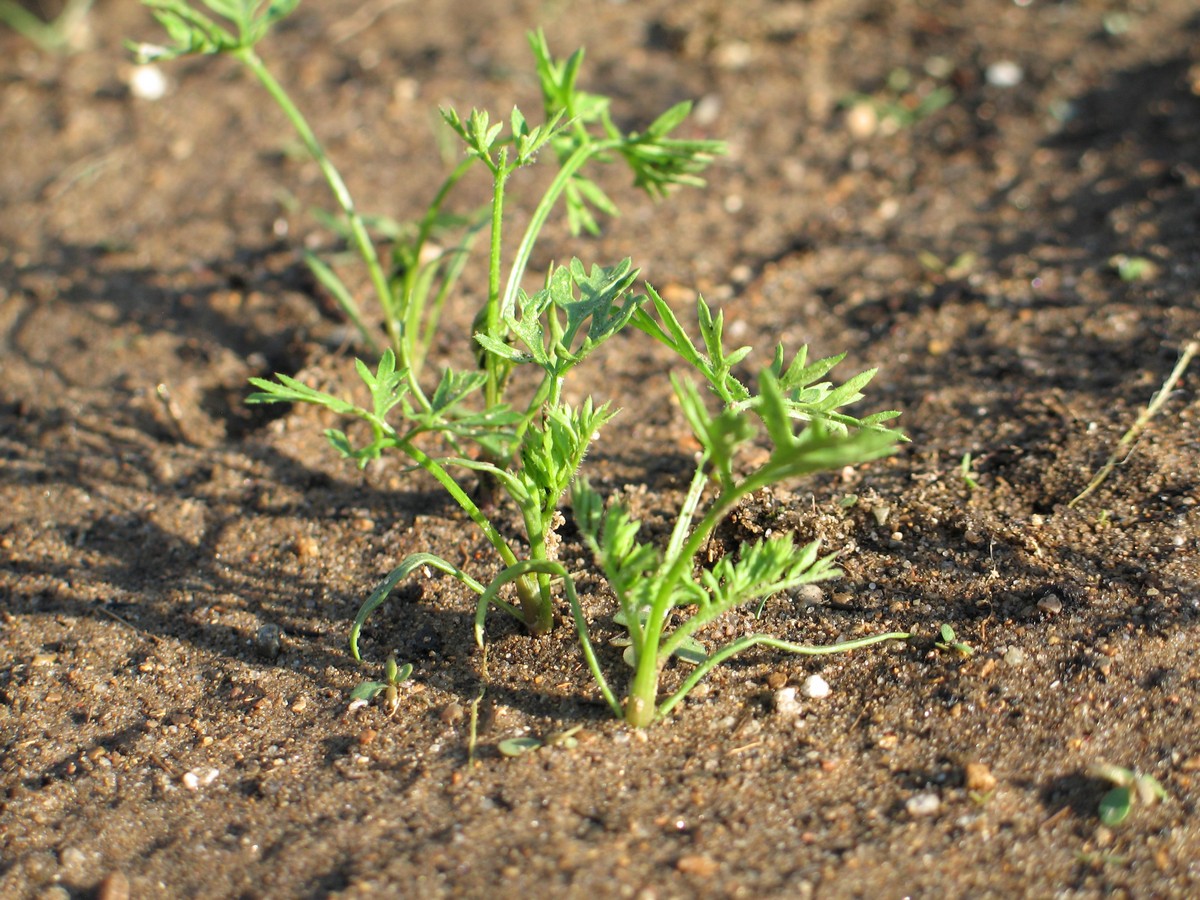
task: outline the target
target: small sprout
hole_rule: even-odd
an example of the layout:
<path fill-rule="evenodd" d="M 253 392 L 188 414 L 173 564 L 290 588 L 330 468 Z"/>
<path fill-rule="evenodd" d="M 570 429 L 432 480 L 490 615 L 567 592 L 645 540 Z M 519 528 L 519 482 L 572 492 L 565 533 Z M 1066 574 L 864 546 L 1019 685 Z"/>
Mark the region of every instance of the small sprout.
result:
<path fill-rule="evenodd" d="M 528 736 L 512 738 L 501 741 L 497 744 L 497 748 L 502 755 L 510 757 L 516 757 L 544 747 L 559 747 L 570 750 L 575 748 L 578 744 L 578 739 L 574 736 L 583 729 L 583 724 L 577 724 L 566 729 L 550 733 L 543 738 Z"/>
<path fill-rule="evenodd" d="M 543 746 L 543 741 L 534 737 L 518 737 L 504 740 L 498 743 L 497 748 L 502 755 L 510 757 L 518 757 Z"/>
<path fill-rule="evenodd" d="M 935 642 L 935 646 L 941 650 L 955 653 L 963 657 L 971 657 L 974 652 L 972 648 L 964 642 L 959 641 L 953 628 L 948 624 L 943 624 L 939 632 L 941 640 Z"/>
<path fill-rule="evenodd" d="M 1152 280 L 1158 275 L 1158 267 L 1153 261 L 1145 257 L 1117 254 L 1109 259 L 1109 265 L 1122 281 L 1128 282 Z"/>
<path fill-rule="evenodd" d="M 1088 775 L 1111 782 L 1115 786 L 1100 800 L 1099 815 L 1102 823 L 1107 826 L 1119 825 L 1128 817 L 1135 803 L 1139 802 L 1146 807 L 1167 798 L 1167 792 L 1154 776 L 1102 762 L 1089 767 Z"/>
<path fill-rule="evenodd" d="M 973 460 L 971 452 L 968 452 L 963 455 L 960 466 L 960 475 L 968 490 L 973 491 L 979 488 L 979 484 L 975 477 L 973 470 Z"/>
<path fill-rule="evenodd" d="M 398 685 L 409 678 L 413 670 L 412 664 L 406 664 L 400 668 L 397 664 L 394 655 L 390 655 L 385 668 L 385 682 L 371 681 L 361 682 L 351 693 L 351 701 L 368 701 L 373 699 L 382 692 L 384 696 L 384 708 L 390 719 L 395 713 L 399 704 Z"/>

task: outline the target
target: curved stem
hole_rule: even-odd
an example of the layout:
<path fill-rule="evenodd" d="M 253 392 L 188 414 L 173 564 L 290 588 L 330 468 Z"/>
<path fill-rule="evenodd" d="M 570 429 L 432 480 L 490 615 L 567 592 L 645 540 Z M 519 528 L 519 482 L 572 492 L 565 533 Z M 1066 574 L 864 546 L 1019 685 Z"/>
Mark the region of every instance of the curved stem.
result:
<path fill-rule="evenodd" d="M 527 560 L 509 567 L 498 575 L 481 595 L 478 601 L 475 622 L 475 633 L 477 645 L 484 648 L 484 626 L 488 604 L 499 603 L 496 595 L 505 584 L 522 579 L 527 575 L 536 573 L 542 575 L 562 578 L 585 659 L 603 697 L 615 714 L 620 717 L 622 713 L 620 704 L 604 677 L 590 639 L 585 618 L 570 574 L 561 563 L 549 560 Z"/>
<path fill-rule="evenodd" d="M 231 51 L 233 55 L 249 68 L 286 116 L 310 154 L 317 163 L 339 206 L 346 217 L 350 228 L 352 244 L 367 267 L 370 279 L 382 309 L 389 338 L 393 346 L 400 347 L 402 338 L 402 325 L 397 315 L 390 287 L 376 250 L 342 176 L 327 155 L 308 122 L 282 87 L 250 47 L 244 47 Z"/>
<path fill-rule="evenodd" d="M 536 208 L 522 238 L 513 261 L 500 308 L 501 318 L 512 314 L 515 307 L 517 293 L 534 246 L 554 205 L 576 172 L 592 157 L 617 147 L 622 143 L 619 139 L 592 142 L 581 145 L 567 158 Z"/>
<path fill-rule="evenodd" d="M 658 721 L 668 714 L 713 668 L 737 654 L 753 646 L 760 644 L 798 655 L 814 656 L 846 652 L 890 640 L 908 640 L 912 634 L 903 632 L 892 632 L 826 645 L 802 645 L 759 634 L 746 636 L 729 644 L 700 664 L 683 683 L 680 688 L 659 706 L 649 721 Z"/>

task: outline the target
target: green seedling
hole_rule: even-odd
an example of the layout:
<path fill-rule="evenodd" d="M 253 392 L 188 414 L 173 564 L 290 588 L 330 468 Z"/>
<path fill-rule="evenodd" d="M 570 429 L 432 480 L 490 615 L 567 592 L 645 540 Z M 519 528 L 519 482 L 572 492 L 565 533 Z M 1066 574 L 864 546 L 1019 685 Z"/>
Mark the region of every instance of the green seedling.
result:
<path fill-rule="evenodd" d="M 1115 786 L 1100 799 L 1099 814 L 1102 823 L 1108 826 L 1116 826 L 1125 821 L 1137 803 L 1148 806 L 1166 799 L 1167 793 L 1159 781 L 1152 776 L 1103 762 L 1090 766 L 1087 774 L 1110 782 Z"/>
<path fill-rule="evenodd" d="M 370 235 L 370 220 L 359 213 L 343 180 L 303 116 L 254 49 L 274 24 L 294 10 L 299 0 L 233 3 L 228 0 L 146 0 L 172 40 L 170 46 L 138 45 L 142 60 L 167 59 L 187 54 L 226 54 L 244 63 L 281 108 L 320 167 L 338 203 L 343 231 L 367 268 L 389 340 L 374 370 L 359 360 L 356 368 L 372 399 L 368 407 L 311 388 L 286 375 L 252 381 L 259 390 L 247 399 L 253 403 L 306 402 L 367 422 L 371 439 L 358 446 L 340 429 L 327 432 L 334 449 L 363 466 L 386 451 L 397 451 L 435 478 L 481 530 L 507 568 L 524 556 L 536 562 L 549 559 L 556 544 L 557 506 L 592 440 L 614 411 L 589 399 L 574 409 L 560 399 L 565 375 L 627 324 L 642 299 L 630 292 L 638 273 L 627 260 L 615 266 L 587 268 L 577 260 L 549 271 L 544 288 L 531 296 L 521 287 L 532 252 L 551 211 L 562 201 L 573 231 L 597 231 L 599 215 L 614 215 L 618 209 L 586 172 L 586 166 L 620 159 L 631 172 L 635 185 L 657 199 L 674 186 L 702 184 L 699 174 L 724 147 L 719 142 L 672 137 L 691 111 L 688 103 L 677 104 L 640 131 L 622 131 L 612 122 L 608 98 L 584 92 L 577 85 L 583 53 L 556 61 L 541 32 L 529 36 L 543 97 L 543 122 L 534 125 L 516 108 L 506 121 L 494 122 L 487 112 L 443 110 L 443 118 L 467 152 L 440 187 L 422 220 L 406 235 L 396 230 L 389 275 Z M 470 337 L 479 368 L 463 371 L 446 368 L 432 384 L 423 379 L 423 364 L 445 300 L 461 272 L 463 258 L 481 228 L 488 232 L 488 285 Z M 460 180 L 477 167 L 491 179 L 491 203 L 482 217 L 464 221 L 465 237 L 434 264 L 424 262 L 432 236 L 449 223 L 444 203 Z M 556 161 L 556 174 L 536 205 L 507 268 L 502 253 L 509 179 L 540 156 Z M 510 496 L 520 511 L 526 533 L 515 541 L 499 532 L 450 470 L 473 472 Z M 553 609 L 547 573 L 533 570 L 516 579 L 517 604 L 497 600 L 495 606 L 520 618 L 535 635 L 550 630 Z M 451 564 L 424 553 L 406 558 L 364 605 L 350 633 L 355 657 L 362 622 L 400 580 L 417 569 L 447 572 L 480 594 L 483 585 Z M 347 287 L 328 265 L 312 257 L 312 270 L 368 338 L 366 319 Z M 524 362 L 541 368 L 541 377 L 524 396 L 511 397 L 509 374 Z M 396 409 L 399 425 L 387 420 Z"/>
<path fill-rule="evenodd" d="M 973 491 L 979 489 L 979 483 L 976 478 L 973 469 L 973 461 L 972 454 L 968 452 L 963 455 L 960 465 L 960 476 L 969 491 Z"/>
<path fill-rule="evenodd" d="M 951 87 L 944 84 L 933 87 L 923 84 L 914 84 L 912 73 L 902 68 L 896 68 L 889 74 L 885 88 L 876 95 L 856 93 L 846 96 L 841 104 L 848 107 L 863 105 L 870 108 L 874 113 L 884 134 L 890 134 L 912 127 L 953 102 L 956 94 Z"/>
<path fill-rule="evenodd" d="M 409 678 L 413 670 L 412 664 L 406 664 L 402 667 L 398 667 L 395 657 L 391 654 L 386 662 L 385 673 L 385 681 L 381 682 L 373 681 L 366 681 L 359 684 L 351 693 L 351 699 L 369 701 L 382 693 L 384 697 L 384 707 L 389 719 L 396 711 L 399 704 L 398 686 Z"/>
<path fill-rule="evenodd" d="M 394 451 L 434 478 L 472 520 L 495 550 L 504 569 L 487 584 L 444 558 L 422 552 L 405 557 L 362 605 L 349 634 L 354 657 L 365 620 L 410 575 L 448 574 L 478 595 L 474 631 L 481 647 L 490 609 L 512 614 L 538 635 L 551 629 L 556 591 L 566 594 L 587 663 L 611 709 L 640 727 L 667 715 L 714 666 L 759 643 L 799 655 L 836 652 L 909 636 L 894 632 L 817 648 L 756 634 L 707 653 L 695 634 L 727 610 L 840 573 L 814 543 L 798 547 L 788 534 L 748 544 L 705 569 L 697 563 L 719 522 L 753 492 L 795 477 L 872 460 L 894 452 L 904 435 L 884 424 L 899 414 L 886 411 L 858 419 L 845 411 L 875 374 L 870 369 L 837 386 L 823 379 L 843 357 L 807 361 L 807 347 L 786 361 L 782 345 L 753 388 L 733 374 L 752 349 L 724 350 L 722 314 L 697 301 L 701 344 L 693 343 L 669 306 L 652 288 L 635 294 L 638 272 L 629 261 L 589 268 L 578 260 L 550 267 L 540 290 L 529 294 L 523 286 L 530 257 L 551 212 L 562 202 L 572 231 L 597 231 L 598 216 L 616 214 L 616 207 L 586 172 L 591 165 L 619 160 L 632 172 L 634 184 L 656 199 L 677 185 L 696 185 L 722 144 L 671 137 L 688 116 L 690 104 L 676 104 L 640 131 L 622 131 L 611 119 L 608 100 L 577 87 L 583 52 L 556 61 L 540 32 L 529 38 L 543 97 L 543 119 L 534 125 L 518 109 L 497 123 L 487 112 L 443 110 L 444 121 L 467 152 L 439 189 L 421 221 L 407 229 L 359 214 L 340 175 L 300 112 L 258 56 L 254 47 L 299 1 L 146 0 L 168 32 L 170 47 L 139 46 L 144 61 L 193 54 L 226 54 L 238 60 L 266 87 L 322 170 L 338 204 L 339 228 L 366 266 L 388 339 L 374 366 L 357 360 L 357 373 L 370 398 L 365 405 L 318 390 L 287 375 L 255 380 L 251 403 L 313 403 L 361 423 L 354 437 L 339 428 L 325 433 L 337 452 L 361 465 Z M 630 325 L 670 348 L 707 384 L 709 399 L 689 379 L 673 378 L 675 395 L 702 449 L 686 498 L 665 549 L 638 541 L 638 525 L 618 504 L 608 507 L 577 473 L 591 443 L 617 410 L 588 396 L 573 406 L 564 400 L 564 381 L 593 351 Z M 615 622 L 628 633 L 627 657 L 635 672 L 624 704 L 611 691 L 595 655 L 570 572 L 555 559 L 562 502 L 570 493 L 578 526 L 620 602 Z M 475 236 L 487 235 L 487 287 L 470 336 L 478 367 L 467 370 L 446 369 L 427 382 L 422 368 L 441 313 Z M 506 265 L 503 240 L 509 180 L 539 157 L 552 159 L 555 171 Z M 453 474 L 478 475 L 517 508 L 524 534 L 505 535 Z M 481 216 L 450 221 L 445 200 L 473 168 L 487 174 L 492 200 Z M 332 267 L 313 257 L 313 271 L 368 338 L 365 315 Z M 662 701 L 659 680 L 672 656 L 691 661 L 695 669 Z M 428 263 L 431 235 L 458 226 L 466 237 Z M 767 459 L 744 471 L 749 444 L 761 439 L 771 447 Z M 381 261 L 372 232 L 393 241 L 389 266 Z M 532 377 L 509 378 L 519 367 Z"/>
<path fill-rule="evenodd" d="M 23 5 L 13 0 L 0 0 L 0 21 L 35 44 L 42 50 L 48 52 L 65 52 L 78 48 L 80 37 L 86 17 L 94 0 L 67 0 L 60 13 L 49 21 L 40 18 Z"/>
<path fill-rule="evenodd" d="M 544 738 L 526 736 L 508 739 L 498 742 L 497 749 L 503 755 L 509 757 L 515 757 L 524 755 L 528 752 L 546 747 L 561 747 L 565 749 L 574 749 L 578 744 L 578 739 L 574 736 L 584 727 L 580 724 L 561 731 L 551 733 Z"/>
<path fill-rule="evenodd" d="M 952 280 L 961 279 L 969 275 L 977 260 L 976 254 L 969 251 L 960 254 L 947 263 L 930 251 L 920 251 L 918 255 L 918 262 L 930 273 L 941 278 Z"/>
<path fill-rule="evenodd" d="M 875 372 L 867 371 L 837 387 L 821 380 L 842 357 L 807 363 L 805 347 L 786 365 L 783 346 L 777 347 L 773 364 L 760 374 L 755 392 L 733 375 L 734 367 L 749 353 L 749 347 L 727 352 L 722 345 L 723 319 L 700 298 L 697 307 L 704 352 L 689 337 L 667 304 L 651 289 L 650 296 L 656 317 L 639 308 L 633 323 L 673 350 L 703 376 L 722 407 L 713 414 L 693 382 L 673 377 L 674 393 L 702 450 L 687 494 L 665 549 L 638 540 L 640 526 L 619 503 L 607 506 L 582 477 L 574 484 L 572 501 L 577 525 L 617 597 L 620 609 L 614 621 L 627 631 L 626 659 L 635 667 L 625 703 L 619 703 L 597 664 L 577 602 L 572 601 L 581 640 L 598 686 L 613 710 L 635 726 L 646 726 L 668 714 L 715 666 L 757 644 L 805 655 L 839 652 L 909 635 L 894 632 L 822 647 L 803 645 L 762 634 L 748 635 L 706 654 L 696 634 L 727 611 L 805 584 L 839 576 L 833 554 L 822 556 L 816 542 L 797 547 L 790 533 L 745 544 L 705 569 L 697 561 L 719 523 L 745 498 L 761 489 L 798 476 L 868 461 L 892 453 L 903 436 L 882 424 L 896 415 L 890 411 L 858 420 L 839 410 L 856 399 Z M 659 688 L 665 665 L 675 655 L 695 665 L 672 694 L 660 701 Z M 762 435 L 772 448 L 766 461 L 742 474 L 740 452 Z M 564 571 L 569 598 L 575 594 Z"/>
<path fill-rule="evenodd" d="M 1109 259 L 1109 265 L 1122 281 L 1131 282 L 1153 280 L 1159 273 L 1158 266 L 1149 258 L 1138 256 L 1131 256 L 1124 254 L 1117 254 Z"/>
<path fill-rule="evenodd" d="M 939 629 L 940 640 L 935 643 L 935 647 L 946 652 L 951 652 L 963 657 L 968 658 L 972 656 L 975 651 L 967 644 L 958 640 L 954 629 L 948 624 L 943 624 Z"/>

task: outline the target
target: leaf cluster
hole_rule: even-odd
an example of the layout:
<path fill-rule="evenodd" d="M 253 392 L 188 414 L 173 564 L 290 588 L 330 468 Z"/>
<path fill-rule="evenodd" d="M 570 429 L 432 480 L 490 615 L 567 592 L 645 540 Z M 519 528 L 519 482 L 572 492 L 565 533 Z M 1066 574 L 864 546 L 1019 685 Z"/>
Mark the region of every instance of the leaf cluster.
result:
<path fill-rule="evenodd" d="M 215 17 L 207 15 L 185 0 L 142 0 L 166 31 L 172 42 L 169 46 L 141 44 L 134 47 L 140 62 L 165 61 L 186 55 L 227 53 L 250 49 L 263 39 L 272 26 L 293 12 L 301 0 L 199 0 Z"/>

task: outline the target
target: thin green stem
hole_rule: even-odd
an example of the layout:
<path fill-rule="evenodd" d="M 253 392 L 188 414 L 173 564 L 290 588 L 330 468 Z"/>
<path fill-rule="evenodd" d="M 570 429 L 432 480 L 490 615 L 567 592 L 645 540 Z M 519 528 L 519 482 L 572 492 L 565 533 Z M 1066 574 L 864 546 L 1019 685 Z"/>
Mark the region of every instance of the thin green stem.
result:
<path fill-rule="evenodd" d="M 488 295 L 485 317 L 485 333 L 492 338 L 502 341 L 501 324 L 505 315 L 500 306 L 500 282 L 502 262 L 502 239 L 504 196 L 505 186 L 511 170 L 507 165 L 507 153 L 502 149 L 498 163 L 493 169 L 493 186 Z M 502 390 L 502 359 L 491 353 L 485 353 L 485 365 L 488 377 L 485 387 L 485 401 L 489 410 L 500 404 Z"/>
<path fill-rule="evenodd" d="M 317 163 L 349 225 L 352 244 L 367 267 L 371 283 L 381 305 L 389 338 L 394 348 L 402 345 L 402 323 L 399 319 L 387 277 L 380 262 L 377 251 L 347 187 L 339 172 L 327 155 L 308 122 L 283 88 L 266 67 L 251 47 L 242 47 L 230 52 L 254 74 L 286 116 L 310 154 Z"/>
<path fill-rule="evenodd" d="M 511 267 L 503 298 L 500 304 L 500 314 L 502 318 L 512 314 L 515 308 L 517 294 L 535 244 L 546 221 L 555 204 L 576 172 L 592 158 L 599 154 L 618 147 L 622 141 L 618 139 L 585 143 L 577 148 L 563 163 L 556 176 L 536 207 L 519 245 Z"/>
<path fill-rule="evenodd" d="M 530 574 L 561 578 L 578 632 L 581 648 L 590 670 L 606 701 L 617 716 L 621 716 L 621 706 L 606 680 L 601 669 L 588 633 L 587 624 L 571 576 L 560 562 L 543 559 L 539 560 L 526 560 L 511 566 L 499 574 L 481 595 L 478 602 L 475 623 L 476 644 L 487 651 L 483 640 L 483 630 L 488 605 L 496 603 L 496 596 L 503 585 L 513 581 L 518 584 Z"/>
<path fill-rule="evenodd" d="M 847 652 L 891 640 L 909 640 L 912 634 L 903 632 L 892 632 L 826 645 L 802 645 L 759 634 L 746 636 L 731 643 L 715 653 L 698 666 L 672 695 L 658 706 L 657 710 L 645 724 L 662 719 L 714 668 L 733 656 L 751 647 L 759 644 L 799 655 L 813 656 Z"/>
<path fill-rule="evenodd" d="M 397 441 L 398 447 L 438 481 L 481 530 L 488 541 L 495 549 L 506 566 L 517 565 L 518 559 L 500 533 L 445 468 L 410 441 Z M 534 634 L 546 634 L 552 628 L 552 610 L 548 601 L 544 601 L 543 594 L 526 580 L 517 581 L 516 587 L 520 600 L 523 620 Z"/>

